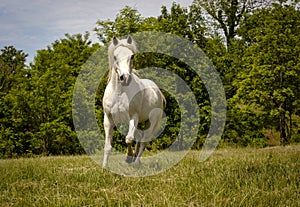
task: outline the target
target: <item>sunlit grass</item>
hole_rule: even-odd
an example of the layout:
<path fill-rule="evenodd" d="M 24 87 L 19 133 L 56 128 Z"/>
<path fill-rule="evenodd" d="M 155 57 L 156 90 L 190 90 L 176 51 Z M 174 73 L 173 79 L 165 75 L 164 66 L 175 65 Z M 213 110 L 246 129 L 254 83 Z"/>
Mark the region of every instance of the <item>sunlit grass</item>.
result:
<path fill-rule="evenodd" d="M 139 178 L 131 178 L 113 174 L 103 169 L 87 156 L 61 157 L 47 157 L 27 159 L 0 160 L 0 206 L 300 206 L 300 146 L 289 146 L 287 147 L 280 147 L 260 149 L 247 148 L 241 149 L 228 148 L 216 151 L 210 159 L 202 164 L 199 160 L 200 152 L 192 151 L 177 165 L 163 173 L 154 176 Z"/>

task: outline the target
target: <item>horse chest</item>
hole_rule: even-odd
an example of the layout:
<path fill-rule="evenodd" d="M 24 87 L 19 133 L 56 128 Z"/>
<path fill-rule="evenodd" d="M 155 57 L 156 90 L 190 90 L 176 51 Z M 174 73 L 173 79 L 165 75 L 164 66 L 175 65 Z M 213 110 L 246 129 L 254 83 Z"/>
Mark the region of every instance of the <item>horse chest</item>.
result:
<path fill-rule="evenodd" d="M 129 102 L 127 97 L 126 94 L 120 94 L 122 95 L 117 95 L 114 97 L 113 97 L 111 105 L 110 112 L 115 122 L 127 122 L 129 119 Z"/>

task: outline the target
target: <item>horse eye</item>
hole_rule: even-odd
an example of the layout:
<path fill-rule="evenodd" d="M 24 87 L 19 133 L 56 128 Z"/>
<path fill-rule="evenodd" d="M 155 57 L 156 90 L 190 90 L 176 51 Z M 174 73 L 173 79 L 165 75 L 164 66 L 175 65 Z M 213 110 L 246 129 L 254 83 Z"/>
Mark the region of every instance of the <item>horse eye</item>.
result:
<path fill-rule="evenodd" d="M 117 59 L 117 57 L 115 55 L 114 58 L 115 62 Z"/>

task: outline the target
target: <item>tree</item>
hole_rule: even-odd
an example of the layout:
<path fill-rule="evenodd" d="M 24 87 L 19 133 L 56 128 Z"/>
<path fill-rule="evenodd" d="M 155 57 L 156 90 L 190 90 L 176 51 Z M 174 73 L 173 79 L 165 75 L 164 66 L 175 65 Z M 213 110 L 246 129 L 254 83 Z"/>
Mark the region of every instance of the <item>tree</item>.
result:
<path fill-rule="evenodd" d="M 5 154 L 21 154 L 26 140 L 22 139 L 22 141 L 16 140 L 16 135 L 14 131 L 15 123 L 20 121 L 17 119 L 13 119 L 14 107 L 14 102 L 16 98 L 22 99 L 22 96 L 16 97 L 12 100 L 13 95 L 16 90 L 23 91 L 25 87 L 20 87 L 20 85 L 25 85 L 30 77 L 30 73 L 25 64 L 27 55 L 22 50 L 18 50 L 12 46 L 8 46 L 1 49 L 0 60 L 0 125 L 0 157 Z"/>
<path fill-rule="evenodd" d="M 114 21 L 108 20 L 103 20 L 105 21 L 99 20 L 97 22 L 97 27 L 93 29 L 96 33 L 99 39 L 102 43 L 106 44 L 110 42 L 113 36 L 121 37 L 133 33 L 140 31 L 140 28 L 144 18 L 141 15 L 137 10 L 132 8 L 128 6 L 125 7 L 125 8 L 121 10 L 119 14 L 118 13 Z"/>
<path fill-rule="evenodd" d="M 300 58 L 300 29 L 298 25 L 300 24 L 300 13 L 293 5 L 284 5 L 284 2 L 279 4 L 273 4 L 273 8 L 265 8 L 257 10 L 252 14 L 247 16 L 240 29 L 240 33 L 248 47 L 243 58 L 243 70 L 240 71 L 238 80 L 234 83 L 238 88 L 235 98 L 246 104 L 252 104 L 256 105 L 256 110 L 261 110 L 265 112 L 266 118 L 271 118 L 268 123 L 273 123 L 272 119 L 276 120 L 275 124 L 278 128 L 280 132 L 281 144 L 289 143 L 292 135 L 292 116 L 299 108 L 299 101 L 300 95 L 299 91 L 300 77 L 299 56 Z"/>
<path fill-rule="evenodd" d="M 17 76 L 24 75 L 23 73 L 25 66 L 26 56 L 27 58 L 28 54 L 25 54 L 22 50 L 18 50 L 16 49 L 12 46 L 7 46 L 2 49 L 1 48 L 0 61 L 0 92 L 4 92 L 7 93 L 14 83 L 16 79 Z"/>
<path fill-rule="evenodd" d="M 195 0 L 193 4 L 194 6 L 202 8 L 212 19 L 212 27 L 214 28 L 221 29 L 225 38 L 226 44 L 229 49 L 232 42 L 237 34 L 237 30 L 244 15 L 251 12 L 252 10 L 260 7 L 263 5 L 268 5 L 270 1 L 254 0 L 252 1 L 246 0 Z"/>
<path fill-rule="evenodd" d="M 34 119 L 36 124 L 36 128 L 33 135 L 39 140 L 41 140 L 41 148 L 44 154 L 72 154 L 80 152 L 82 150 L 79 144 L 74 130 L 72 118 L 72 102 L 73 88 L 77 77 L 82 66 L 98 47 L 97 45 L 91 45 L 88 32 L 84 35 L 78 34 L 72 36 L 66 33 L 66 38 L 56 41 L 46 49 L 38 51 L 33 64 L 31 65 L 33 78 L 33 89 L 32 93 L 35 98 L 31 105 L 34 115 Z"/>
<path fill-rule="evenodd" d="M 190 27 L 189 20 L 188 10 L 186 8 L 182 8 L 179 4 L 173 3 L 171 8 L 169 12 L 166 7 L 162 5 L 161 14 L 161 15 L 157 17 L 157 30 L 163 32 L 175 34 L 184 38 L 191 40 L 193 35 Z"/>
<path fill-rule="evenodd" d="M 86 61 L 99 47 L 98 45 L 92 45 L 89 39 L 89 33 L 84 34 L 72 35 L 66 34 L 66 38 L 56 41 L 46 49 L 38 51 L 33 63 L 28 68 L 24 69 L 25 58 L 22 52 L 17 52 L 13 49 L 5 50 L 11 52 L 8 54 L 17 54 L 10 58 L 5 54 L 5 62 L 10 64 L 10 79 L 6 79 L 5 85 L 6 93 L 9 87 L 9 93 L 5 94 L 1 92 L 0 131 L 0 157 L 9 157 L 20 156 L 28 154 L 74 154 L 83 152 L 74 129 L 72 117 L 72 102 L 73 88 L 81 67 Z"/>

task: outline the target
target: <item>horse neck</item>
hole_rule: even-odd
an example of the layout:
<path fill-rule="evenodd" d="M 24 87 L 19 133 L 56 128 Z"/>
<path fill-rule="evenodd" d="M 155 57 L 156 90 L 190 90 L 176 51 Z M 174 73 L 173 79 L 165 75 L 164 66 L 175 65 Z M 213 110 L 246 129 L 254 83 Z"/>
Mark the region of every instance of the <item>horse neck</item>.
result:
<path fill-rule="evenodd" d="M 118 94 L 124 93 L 123 92 L 123 87 L 119 81 L 119 79 L 118 75 L 113 68 L 112 68 L 110 72 L 110 79 L 109 81 L 112 86 L 112 89 L 113 87 L 115 93 Z"/>
<path fill-rule="evenodd" d="M 112 67 L 109 73 L 109 83 L 112 84 L 113 88 L 116 90 L 118 88 L 119 88 L 118 78 L 117 74 L 113 68 Z"/>

